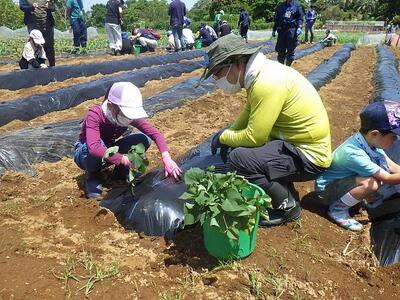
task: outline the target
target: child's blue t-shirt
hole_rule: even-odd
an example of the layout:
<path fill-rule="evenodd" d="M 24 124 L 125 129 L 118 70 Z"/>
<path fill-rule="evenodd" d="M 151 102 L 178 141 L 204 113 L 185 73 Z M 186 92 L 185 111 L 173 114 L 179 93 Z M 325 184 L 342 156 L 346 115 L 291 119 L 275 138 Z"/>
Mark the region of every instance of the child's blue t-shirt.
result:
<path fill-rule="evenodd" d="M 322 173 L 316 180 L 316 191 L 323 191 L 328 184 L 336 180 L 352 176 L 370 177 L 382 168 L 371 159 L 354 136 L 353 134 L 333 152 L 331 166 Z M 388 157 L 383 150 L 378 148 L 371 149 L 384 155 L 386 159 Z"/>

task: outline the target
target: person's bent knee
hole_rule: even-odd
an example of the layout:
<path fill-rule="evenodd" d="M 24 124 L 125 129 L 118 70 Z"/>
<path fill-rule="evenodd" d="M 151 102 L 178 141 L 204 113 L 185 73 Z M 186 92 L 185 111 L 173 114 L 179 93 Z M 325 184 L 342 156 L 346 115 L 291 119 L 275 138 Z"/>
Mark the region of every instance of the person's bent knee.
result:
<path fill-rule="evenodd" d="M 376 192 L 379 188 L 380 186 L 380 182 L 373 177 L 363 177 L 365 178 L 360 178 L 358 179 L 359 183 L 368 194 Z"/>

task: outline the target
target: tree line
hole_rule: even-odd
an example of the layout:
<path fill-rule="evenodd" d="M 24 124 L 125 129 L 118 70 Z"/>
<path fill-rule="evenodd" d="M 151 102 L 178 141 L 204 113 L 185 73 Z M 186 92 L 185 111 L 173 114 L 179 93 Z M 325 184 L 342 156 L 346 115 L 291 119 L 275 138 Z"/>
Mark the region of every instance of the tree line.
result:
<path fill-rule="evenodd" d="M 197 30 L 198 25 L 202 22 L 212 23 L 216 11 L 225 10 L 224 18 L 235 28 L 240 8 L 247 9 L 252 20 L 252 29 L 262 29 L 271 27 L 276 7 L 282 0 L 199 0 L 188 13 L 193 22 L 192 29 Z M 315 0 L 311 2 L 315 7 L 319 15 L 317 26 L 323 25 L 326 20 L 391 20 L 395 23 L 400 23 L 400 0 Z M 169 28 L 169 18 L 167 14 L 168 2 L 164 0 L 127 0 L 125 4 L 123 19 L 124 30 L 129 30 L 134 26 L 145 26 L 165 30 Z M 23 13 L 12 0 L 0 0 L 0 25 L 6 26 L 13 29 L 23 27 Z M 99 28 L 104 27 L 106 8 L 104 4 L 96 4 L 89 8 L 85 8 L 87 25 Z M 56 28 L 64 31 L 70 26 L 65 14 L 65 0 L 54 0 L 56 7 L 55 14 Z M 306 11 L 310 1 L 298 0 Z"/>

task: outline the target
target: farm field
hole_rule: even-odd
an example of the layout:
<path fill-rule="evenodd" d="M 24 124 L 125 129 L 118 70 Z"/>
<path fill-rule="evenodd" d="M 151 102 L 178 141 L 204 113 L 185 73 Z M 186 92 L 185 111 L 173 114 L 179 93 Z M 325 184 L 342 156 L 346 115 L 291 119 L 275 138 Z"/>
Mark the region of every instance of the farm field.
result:
<path fill-rule="evenodd" d="M 173 244 L 168 246 L 162 237 L 149 237 L 123 229 L 113 215 L 96 201 L 86 199 L 83 190 L 84 175 L 70 157 L 54 163 L 44 162 L 33 165 L 37 175 L 33 177 L 22 173 L 9 171 L 0 178 L 0 299 L 85 299 L 85 294 L 92 299 L 342 299 L 400 299 L 400 267 L 396 265 L 384 268 L 379 267 L 371 251 L 368 218 L 364 213 L 356 216 L 367 225 L 362 234 L 345 231 L 327 220 L 323 208 L 317 204 L 312 182 L 297 184 L 303 209 L 302 220 L 272 229 L 259 228 L 256 252 L 242 261 L 221 263 L 210 257 L 203 248 L 201 230 L 197 227 L 179 232 Z M 179 107 L 159 112 L 149 119 L 166 137 L 174 157 L 178 157 L 205 140 L 213 133 L 232 122 L 245 103 L 245 92 L 231 96 L 218 90 L 185 103 Z M 359 127 L 358 114 L 362 107 L 373 99 L 376 52 L 374 47 L 360 47 L 354 50 L 336 78 L 321 88 L 319 92 L 329 115 L 333 149 Z M 96 98 L 63 111 L 53 112 L 29 121 L 14 121 L 0 128 L 0 134 L 10 133 L 20 129 L 82 117 L 89 106 L 101 102 L 103 98 Z M 57 89 L 62 87 L 91 81 L 104 75 L 87 76 L 16 91 L 1 90 L 0 99 L 13 99 Z M 150 81 L 141 89 L 144 99 L 189 78 L 201 75 L 202 70 L 195 70 L 182 76 Z M 293 63 L 293 68 L 306 75 L 341 47 L 338 45 L 301 58 Z M 153 145 L 148 152 L 151 168 L 156 168 L 159 161 L 157 148 Z M 113 183 L 106 186 L 106 192 L 123 183 Z M 106 179 L 112 173 L 107 170 L 102 173 Z M 400 60 L 400 50 L 393 51 Z M 99 56 L 92 59 L 101 61 L 105 57 Z M 89 62 L 88 58 L 82 58 L 81 62 Z"/>

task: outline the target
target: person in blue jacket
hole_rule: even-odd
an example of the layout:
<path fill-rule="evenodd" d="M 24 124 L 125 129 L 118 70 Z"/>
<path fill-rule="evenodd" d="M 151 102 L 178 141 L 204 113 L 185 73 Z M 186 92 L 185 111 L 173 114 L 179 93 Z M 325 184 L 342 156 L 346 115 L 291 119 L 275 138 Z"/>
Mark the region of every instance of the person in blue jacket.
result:
<path fill-rule="evenodd" d="M 294 59 L 294 52 L 297 45 L 298 39 L 302 32 L 303 18 L 303 12 L 302 8 L 299 3 L 295 0 L 286 0 L 277 6 L 275 14 L 275 20 L 273 28 L 272 36 L 275 37 L 278 31 L 278 37 L 275 49 L 278 53 L 278 61 L 284 65 L 286 58 L 286 65 L 290 66 Z"/>
<path fill-rule="evenodd" d="M 305 18 L 306 16 L 305 33 L 305 43 L 308 43 L 308 32 L 310 32 L 310 43 L 313 43 L 314 33 L 313 28 L 314 24 L 317 14 L 313 6 L 310 6 L 310 7 L 307 12 Z"/>

